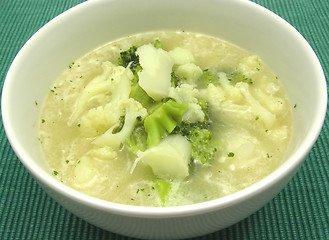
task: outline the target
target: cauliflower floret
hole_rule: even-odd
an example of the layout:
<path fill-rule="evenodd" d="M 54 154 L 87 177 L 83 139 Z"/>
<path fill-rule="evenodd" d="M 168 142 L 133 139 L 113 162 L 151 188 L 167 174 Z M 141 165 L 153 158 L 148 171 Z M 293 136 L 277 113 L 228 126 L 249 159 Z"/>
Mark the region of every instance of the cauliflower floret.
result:
<path fill-rule="evenodd" d="M 98 160 L 112 160 L 118 157 L 117 152 L 112 149 L 113 148 L 106 146 L 102 146 L 104 147 L 95 147 L 91 149 L 88 153 L 88 156 L 91 157 L 92 157 Z"/>
<path fill-rule="evenodd" d="M 265 93 L 261 90 L 259 89 L 255 89 L 254 92 L 255 97 L 257 97 L 257 99 L 261 99 L 262 100 L 262 104 L 270 111 L 275 114 L 279 114 L 284 108 L 285 100 L 281 98 L 270 95 Z"/>
<path fill-rule="evenodd" d="M 187 83 L 191 84 L 195 84 L 198 79 L 199 79 L 203 72 L 201 68 L 193 63 L 187 63 L 177 67 L 176 71 L 175 69 L 175 74 L 179 75 L 177 76 L 184 78 Z"/>
<path fill-rule="evenodd" d="M 128 99 L 128 100 L 122 103 L 125 109 L 125 117 L 124 124 L 122 128 L 119 132 L 113 134 L 113 130 L 119 125 L 117 124 L 113 126 L 109 129 L 102 135 L 96 138 L 93 142 L 93 144 L 101 146 L 108 146 L 114 149 L 115 150 L 119 149 L 121 145 L 125 140 L 131 133 L 136 125 L 137 119 L 140 116 L 143 120 L 147 115 L 147 110 L 137 101 L 131 98 Z"/>
<path fill-rule="evenodd" d="M 92 184 L 97 175 L 97 171 L 95 167 L 93 166 L 92 161 L 89 157 L 85 156 L 83 156 L 77 165 L 74 170 L 74 177 L 75 183 L 78 187 L 87 186 Z"/>
<path fill-rule="evenodd" d="M 241 63 L 238 66 L 238 71 L 242 73 L 247 77 L 249 78 L 253 78 L 259 71 L 261 65 L 261 61 L 258 55 L 252 55 L 243 59 Z"/>
<path fill-rule="evenodd" d="M 112 74 L 107 77 L 112 79 L 109 81 L 105 81 L 110 92 L 109 101 L 105 106 L 102 105 L 92 108 L 83 115 L 80 120 L 80 131 L 85 134 L 89 136 L 93 136 L 101 134 L 105 132 L 109 128 L 118 122 L 118 120 L 124 113 L 124 106 L 122 106 L 122 103 L 128 100 L 131 89 L 131 85 L 132 73 L 129 69 L 129 67 L 126 69 L 122 67 L 112 67 Z M 97 80 L 96 82 L 92 81 L 90 84 L 97 87 L 99 82 Z M 88 92 L 86 96 L 82 96 L 83 101 L 91 101 L 86 99 Z M 78 110 L 72 114 L 71 119 L 76 117 L 72 115 L 78 114 Z M 88 84 L 85 90 L 90 88 Z M 80 99 L 79 98 L 79 103 L 82 103 Z"/>
<path fill-rule="evenodd" d="M 239 91 L 242 96 L 242 100 L 236 103 L 231 100 L 232 99 L 227 99 L 226 92 L 223 88 L 214 86 L 215 85 L 210 84 L 207 88 L 200 91 L 200 96 L 210 103 L 211 111 L 216 114 L 213 114 L 214 120 L 223 122 L 229 125 L 235 123 L 239 124 L 242 126 L 260 125 L 261 121 L 268 130 L 273 124 L 276 118 L 277 117 L 259 103 L 260 102 L 252 96 L 249 90 L 249 86 L 247 83 L 239 82 L 233 87 Z"/>
<path fill-rule="evenodd" d="M 117 152 L 112 149 L 112 148 L 105 146 L 103 147 L 95 147 L 93 148 L 81 157 L 79 161 L 74 170 L 74 175 L 75 185 L 78 187 L 85 187 L 90 185 L 94 182 L 98 175 L 98 171 L 95 165 L 96 164 L 95 160 L 103 161 L 106 160 L 112 160 L 116 158 L 117 158 Z"/>
<path fill-rule="evenodd" d="M 230 82 L 227 77 L 226 73 L 222 72 L 219 72 L 218 75 L 219 87 L 221 87 L 225 93 L 225 95 L 226 99 L 230 99 L 233 102 L 237 102 L 241 100 L 242 99 L 242 95 L 239 89 L 235 88 Z"/>
<path fill-rule="evenodd" d="M 187 102 L 188 106 L 183 115 L 182 118 L 183 121 L 193 122 L 197 122 L 198 121 L 203 122 L 205 117 L 204 113 L 201 108 L 201 107 L 198 103 L 199 90 L 198 90 L 191 85 L 189 84 L 181 84 L 180 86 L 175 88 L 171 87 L 169 91 L 169 95 L 168 96 L 176 100 L 176 102 L 183 104 Z"/>
<path fill-rule="evenodd" d="M 215 84 L 210 83 L 206 88 L 200 90 L 200 97 L 208 101 L 211 105 L 216 106 L 222 102 L 226 100 L 226 97 L 224 89 L 221 88 L 214 85 Z"/>
<path fill-rule="evenodd" d="M 170 51 L 169 52 L 170 56 L 174 59 L 174 63 L 177 65 L 182 65 L 187 63 L 191 63 L 194 62 L 194 58 L 192 54 L 189 50 L 183 48 L 177 47 Z"/>
<path fill-rule="evenodd" d="M 129 69 L 129 67 L 125 68 L 120 66 L 116 66 L 109 62 L 104 62 L 102 65 L 103 70 L 102 74 L 94 78 L 84 89 L 81 95 L 76 103 L 74 107 L 74 111 L 70 117 L 68 124 L 71 125 L 79 119 L 82 114 L 83 114 L 91 108 L 96 106 L 103 105 L 109 101 L 113 102 L 117 100 L 128 99 L 131 88 L 130 83 L 133 77 L 132 73 Z"/>
<path fill-rule="evenodd" d="M 273 124 L 275 120 L 276 116 L 270 112 L 264 107 L 261 105 L 259 101 L 252 96 L 249 90 L 249 87 L 247 83 L 240 82 L 236 84 L 236 87 L 239 88 L 245 99 L 250 105 L 255 116 L 255 118 L 259 118 L 264 124 L 266 128 L 270 128 Z"/>
<path fill-rule="evenodd" d="M 80 126 L 80 131 L 84 134 L 88 136 L 96 136 L 100 134 L 102 134 L 112 126 L 117 123 L 120 116 L 124 115 L 124 109 L 121 105 L 116 102 L 114 103 L 108 103 L 108 104 L 104 106 L 100 106 L 96 108 L 90 109 L 86 114 L 81 117 Z"/>
<path fill-rule="evenodd" d="M 264 152 L 260 146 L 261 142 L 255 137 L 250 134 L 248 130 L 242 129 L 227 128 L 222 130 L 222 134 L 227 135 L 221 139 L 228 139 L 222 143 L 222 152 L 224 153 L 218 160 L 226 167 L 232 170 L 246 168 L 251 167 L 256 164 L 258 160 L 264 156 Z"/>

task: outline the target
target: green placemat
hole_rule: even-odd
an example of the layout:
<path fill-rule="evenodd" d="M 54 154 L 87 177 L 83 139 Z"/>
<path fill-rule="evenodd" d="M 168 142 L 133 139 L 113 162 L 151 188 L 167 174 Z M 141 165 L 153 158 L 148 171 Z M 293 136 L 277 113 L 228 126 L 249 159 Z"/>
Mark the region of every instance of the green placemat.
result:
<path fill-rule="evenodd" d="M 226 229 L 196 239 L 329 239 L 329 132 L 329 120 L 327 116 L 320 136 L 303 165 L 291 182 L 269 203 L 263 208 L 246 219 Z M 98 228 L 73 215 L 50 198 L 39 186 L 23 166 L 13 152 L 8 142 L 1 123 L 0 130 L 0 239 L 130 239 Z M 62 12 L 84 1 L 81 0 L 55 0 L 0 0 L 0 83 L 1 89 L 7 72 L 14 57 L 26 41 L 41 27 L 50 20 Z M 256 0 L 254 1 L 278 14 L 290 23 L 301 33 L 314 49 L 323 67 L 325 74 L 328 79 L 329 59 L 328 43 L 329 39 L 329 0 L 300 0 L 296 1 L 286 0 Z"/>

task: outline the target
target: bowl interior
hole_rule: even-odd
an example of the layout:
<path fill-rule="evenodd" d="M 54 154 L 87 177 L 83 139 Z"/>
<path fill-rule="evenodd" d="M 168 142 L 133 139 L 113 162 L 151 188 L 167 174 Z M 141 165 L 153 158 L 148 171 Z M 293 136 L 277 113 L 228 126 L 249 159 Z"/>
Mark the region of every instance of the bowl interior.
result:
<path fill-rule="evenodd" d="M 257 53 L 271 68 L 279 77 L 285 88 L 293 106 L 297 103 L 297 108 L 293 110 L 294 128 L 291 145 L 287 154 L 289 167 L 274 173 L 278 176 L 286 174 L 298 165 L 311 147 L 319 133 L 325 114 L 327 95 L 324 75 L 318 60 L 311 48 L 295 29 L 279 17 L 259 6 L 249 1 L 222 1 L 180 0 L 152 1 L 144 0 L 136 1 L 130 0 L 110 1 L 96 0 L 86 2 L 62 14 L 53 20 L 35 34 L 21 50 L 15 59 L 8 73 L 2 95 L 2 115 L 6 132 L 15 152 L 23 163 L 32 173 L 35 177 L 47 185 L 54 181 L 43 158 L 38 142 L 37 127 L 40 105 L 48 92 L 53 81 L 71 62 L 85 53 L 109 41 L 136 33 L 159 30 L 181 30 L 208 34 L 229 41 L 250 51 Z M 61 183 L 55 183 L 54 187 L 59 187 Z"/>

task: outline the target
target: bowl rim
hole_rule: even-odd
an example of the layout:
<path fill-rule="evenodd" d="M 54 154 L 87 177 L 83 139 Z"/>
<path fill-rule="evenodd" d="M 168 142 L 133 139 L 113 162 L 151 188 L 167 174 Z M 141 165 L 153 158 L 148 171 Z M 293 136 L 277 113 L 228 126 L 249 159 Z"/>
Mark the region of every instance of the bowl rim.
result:
<path fill-rule="evenodd" d="M 94 0 L 81 3 L 62 13 L 57 16 L 37 31 L 24 45 L 18 53 L 10 66 L 3 85 L 1 100 L 1 109 L 4 128 L 8 139 L 14 151 L 22 163 L 38 181 L 52 190 L 70 199 L 92 208 L 115 214 L 129 216 L 148 218 L 156 218 L 181 217 L 202 214 L 229 207 L 253 197 L 264 190 L 275 185 L 279 180 L 289 176 L 289 174 L 297 169 L 308 154 L 320 133 L 326 115 L 327 107 L 327 87 L 324 73 L 320 63 L 314 51 L 304 38 L 295 28 L 282 18 L 269 10 L 251 1 L 242 1 L 242 3 L 250 7 L 257 8 L 278 22 L 284 27 L 290 29 L 300 40 L 308 54 L 312 59 L 317 70 L 319 81 L 322 85 L 323 91 L 319 92 L 320 104 L 318 114 L 309 131 L 298 150 L 288 159 L 269 175 L 256 183 L 242 190 L 227 196 L 221 198 L 199 203 L 188 205 L 169 207 L 149 207 L 128 205 L 110 202 L 86 195 L 55 180 L 55 178 L 31 161 L 22 146 L 18 144 L 13 133 L 13 126 L 10 121 L 10 116 L 6 114 L 10 105 L 8 100 L 11 93 L 12 79 L 13 71 L 19 63 L 20 57 L 35 39 L 47 29 L 63 18 L 68 17 L 71 13 L 87 7 L 105 0 Z M 218 2 L 222 0 L 214 0 Z"/>

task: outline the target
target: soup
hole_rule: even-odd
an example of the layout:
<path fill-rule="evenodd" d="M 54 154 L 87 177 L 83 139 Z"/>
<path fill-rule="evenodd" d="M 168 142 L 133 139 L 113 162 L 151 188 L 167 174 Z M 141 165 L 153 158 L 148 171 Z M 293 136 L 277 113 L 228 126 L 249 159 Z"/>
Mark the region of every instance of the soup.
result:
<path fill-rule="evenodd" d="M 86 194 L 105 200 L 123 204 L 143 206 L 172 206 L 192 204 L 219 198 L 241 190 L 257 182 L 275 170 L 283 161 L 292 130 L 291 107 L 284 90 L 278 79 L 258 56 L 220 39 L 200 34 L 184 32 L 154 32 L 134 35 L 108 43 L 90 52 L 71 63 L 55 81 L 42 106 L 39 127 L 40 142 L 46 159 L 54 176 L 65 184 Z"/>

